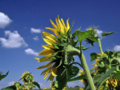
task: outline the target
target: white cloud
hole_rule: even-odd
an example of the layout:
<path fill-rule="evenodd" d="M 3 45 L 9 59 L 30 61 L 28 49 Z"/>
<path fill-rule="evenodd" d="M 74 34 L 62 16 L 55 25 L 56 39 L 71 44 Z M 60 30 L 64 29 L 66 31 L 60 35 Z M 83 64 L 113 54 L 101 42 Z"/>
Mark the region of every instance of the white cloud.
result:
<path fill-rule="evenodd" d="M 102 30 L 98 30 L 97 28 L 97 36 L 102 37 L 103 30 L 102 32 Z"/>
<path fill-rule="evenodd" d="M 31 28 L 31 33 L 41 33 L 42 30 L 40 29 Z"/>
<path fill-rule="evenodd" d="M 37 41 L 38 40 L 39 40 L 37 36 L 33 38 L 33 39 Z"/>
<path fill-rule="evenodd" d="M 25 42 L 23 38 L 21 37 L 17 31 L 14 31 L 13 33 L 10 31 L 5 31 L 5 36 L 8 36 L 8 39 L 2 38 L 0 38 L 1 43 L 3 47 L 8 48 L 18 48 L 22 46 L 22 45 L 27 46 L 28 46 Z"/>
<path fill-rule="evenodd" d="M 15 82 L 13 81 L 11 82 L 9 82 L 9 86 L 13 85 Z"/>
<path fill-rule="evenodd" d="M 29 48 L 24 51 L 28 54 L 29 54 L 33 55 L 38 56 L 38 54 L 40 53 L 36 52 L 30 48 Z"/>
<path fill-rule="evenodd" d="M 0 13 L 0 28 L 4 28 L 12 22 L 12 21 L 8 16 L 1 12 Z"/>
<path fill-rule="evenodd" d="M 80 82 L 80 81 L 76 83 L 70 82 L 67 83 L 68 87 L 73 87 L 77 86 L 84 87 L 84 86 L 83 82 Z"/>
<path fill-rule="evenodd" d="M 39 84 L 41 88 L 41 89 L 46 88 L 47 88 L 44 84 L 39 82 Z"/>
<path fill-rule="evenodd" d="M 114 48 L 115 51 L 120 51 L 120 45 L 116 45 Z"/>

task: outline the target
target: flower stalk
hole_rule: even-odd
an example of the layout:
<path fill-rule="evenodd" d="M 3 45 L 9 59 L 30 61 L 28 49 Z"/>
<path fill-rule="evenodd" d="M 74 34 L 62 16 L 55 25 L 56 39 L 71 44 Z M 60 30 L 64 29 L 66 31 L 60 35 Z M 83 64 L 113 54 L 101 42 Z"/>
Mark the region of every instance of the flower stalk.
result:
<path fill-rule="evenodd" d="M 95 88 L 94 83 L 89 70 L 88 66 L 86 62 L 86 60 L 82 52 L 82 49 L 81 52 L 79 55 L 79 57 L 83 67 L 83 69 L 85 72 L 85 74 L 87 78 L 89 84 L 91 88 L 91 90 L 95 90 Z"/>

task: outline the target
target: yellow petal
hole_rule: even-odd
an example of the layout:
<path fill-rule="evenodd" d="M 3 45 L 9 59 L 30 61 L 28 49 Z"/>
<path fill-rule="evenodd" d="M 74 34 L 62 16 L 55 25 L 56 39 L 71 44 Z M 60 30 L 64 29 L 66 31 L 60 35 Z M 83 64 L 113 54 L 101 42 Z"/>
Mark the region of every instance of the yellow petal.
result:
<path fill-rule="evenodd" d="M 49 77 L 47 80 L 48 81 L 49 80 L 53 81 L 54 77 L 51 73 Z"/>
<path fill-rule="evenodd" d="M 48 63 L 48 64 L 41 66 L 36 69 L 39 69 L 46 68 L 53 64 L 52 60 L 51 62 Z"/>
<path fill-rule="evenodd" d="M 42 45 L 43 48 L 51 50 L 49 49 L 54 48 L 56 48 L 52 45 Z"/>
<path fill-rule="evenodd" d="M 92 30 L 92 27 L 91 27 L 87 30 Z"/>
<path fill-rule="evenodd" d="M 52 50 L 47 50 L 45 49 L 38 54 L 40 55 L 44 55 L 52 54 L 56 53 Z"/>
<path fill-rule="evenodd" d="M 47 32 L 42 32 L 45 37 L 48 37 L 45 39 L 51 40 L 53 42 L 59 42 L 53 38 L 56 37 L 52 34 Z"/>
<path fill-rule="evenodd" d="M 43 35 L 51 40 L 51 39 L 54 40 L 53 36 L 54 37 L 56 37 L 52 34 L 47 32 L 42 32 Z"/>
<path fill-rule="evenodd" d="M 38 62 L 44 62 L 49 61 L 54 59 L 49 59 L 50 56 L 47 55 L 47 56 L 40 58 L 34 58 L 38 60 Z"/>
<path fill-rule="evenodd" d="M 65 29 L 66 31 L 67 29 L 67 28 L 65 24 L 63 19 L 61 18 L 62 23 Z"/>
<path fill-rule="evenodd" d="M 45 27 L 45 28 L 50 30 L 55 34 L 56 29 L 48 27 Z"/>
<path fill-rule="evenodd" d="M 51 40 L 47 38 L 43 38 L 43 39 L 47 44 L 51 45 L 55 42 L 57 41 L 55 40 Z"/>
<path fill-rule="evenodd" d="M 53 68 L 52 70 L 51 68 L 51 74 L 56 77 L 57 75 L 56 76 L 57 68 Z"/>
<path fill-rule="evenodd" d="M 67 30 L 65 31 L 68 31 L 70 29 L 69 20 L 68 18 L 67 21 Z"/>
<path fill-rule="evenodd" d="M 44 79 L 48 76 L 51 71 L 52 65 L 51 67 L 45 74 Z"/>
<path fill-rule="evenodd" d="M 61 19 L 58 19 L 60 27 L 60 32 L 63 33 L 64 33 L 64 28 L 60 20 Z"/>
<path fill-rule="evenodd" d="M 50 20 L 50 21 L 54 28 L 57 29 L 57 27 L 51 19 Z"/>

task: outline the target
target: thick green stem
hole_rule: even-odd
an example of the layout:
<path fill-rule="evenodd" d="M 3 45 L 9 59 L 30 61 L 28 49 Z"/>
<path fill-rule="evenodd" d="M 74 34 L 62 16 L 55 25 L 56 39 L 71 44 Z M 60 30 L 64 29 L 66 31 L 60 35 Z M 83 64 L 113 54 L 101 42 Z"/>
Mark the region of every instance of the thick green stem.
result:
<path fill-rule="evenodd" d="M 84 71 L 87 78 L 89 84 L 91 88 L 91 90 L 96 90 L 94 84 L 93 80 L 89 71 L 89 68 L 88 67 L 84 56 L 82 52 L 82 55 L 80 56 L 79 54 L 79 57 L 81 61 L 83 68 Z"/>
<path fill-rule="evenodd" d="M 103 54 L 101 43 L 101 41 L 102 40 L 98 39 L 98 43 L 100 50 L 101 54 Z"/>

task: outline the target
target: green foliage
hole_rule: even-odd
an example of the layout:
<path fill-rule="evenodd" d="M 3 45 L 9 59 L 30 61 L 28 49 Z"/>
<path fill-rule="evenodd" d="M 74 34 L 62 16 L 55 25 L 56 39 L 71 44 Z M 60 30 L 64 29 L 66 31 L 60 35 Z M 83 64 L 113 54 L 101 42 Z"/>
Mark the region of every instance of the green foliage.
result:
<path fill-rule="evenodd" d="M 0 76 L 0 80 L 1 80 L 7 76 L 9 72 L 9 71 L 4 75 L 3 76 L 1 71 Z"/>

